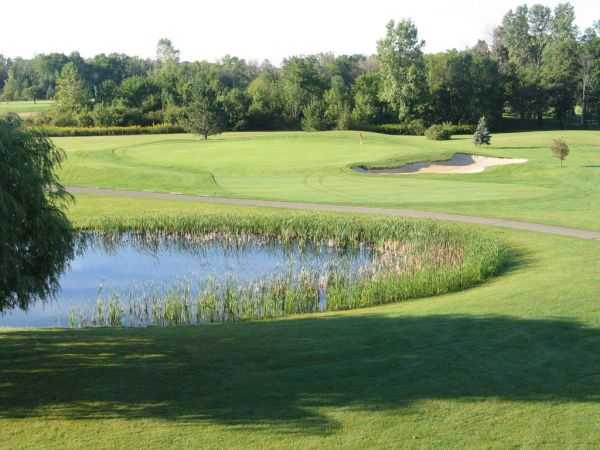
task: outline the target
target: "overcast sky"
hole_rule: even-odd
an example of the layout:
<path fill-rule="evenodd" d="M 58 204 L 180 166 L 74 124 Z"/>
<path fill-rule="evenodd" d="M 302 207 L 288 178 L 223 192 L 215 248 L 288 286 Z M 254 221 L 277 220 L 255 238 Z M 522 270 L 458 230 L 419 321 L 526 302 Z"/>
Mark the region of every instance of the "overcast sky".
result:
<path fill-rule="evenodd" d="M 422 39 L 426 40 L 428 52 L 471 46 L 479 39 L 490 39 L 492 31 L 508 10 L 524 3 L 520 0 L 298 0 L 294 1 L 276 0 L 102 0 L 95 2 L 76 0 L 5 1 L 0 8 L 0 55 L 29 57 L 41 53 L 78 51 L 85 57 L 100 53 L 118 52 L 153 58 L 158 38 L 169 37 L 180 50 L 184 60 L 214 60 L 229 54 L 256 61 L 268 59 L 277 65 L 286 56 L 332 51 L 337 54 L 375 53 L 376 42 L 384 33 L 386 23 L 391 19 L 412 18 L 417 24 Z M 574 0 L 579 26 L 585 28 L 600 18 L 600 0 Z M 547 0 L 544 4 L 553 6 L 560 2 Z"/>

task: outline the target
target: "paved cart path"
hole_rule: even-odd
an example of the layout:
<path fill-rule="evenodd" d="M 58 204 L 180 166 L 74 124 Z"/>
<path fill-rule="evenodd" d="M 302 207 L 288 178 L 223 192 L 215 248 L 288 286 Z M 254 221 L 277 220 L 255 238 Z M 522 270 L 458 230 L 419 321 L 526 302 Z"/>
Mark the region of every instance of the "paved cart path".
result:
<path fill-rule="evenodd" d="M 266 207 L 327 212 L 352 213 L 438 220 L 485 225 L 550 234 L 572 237 L 589 240 L 600 240 L 600 232 L 557 226 L 509 220 L 435 212 L 390 208 L 353 206 L 297 202 L 229 198 L 171 193 L 164 193 L 116 190 L 111 189 L 95 188 L 67 187 L 68 191 L 73 194 L 85 194 L 116 197 L 182 201 L 242 206 Z"/>

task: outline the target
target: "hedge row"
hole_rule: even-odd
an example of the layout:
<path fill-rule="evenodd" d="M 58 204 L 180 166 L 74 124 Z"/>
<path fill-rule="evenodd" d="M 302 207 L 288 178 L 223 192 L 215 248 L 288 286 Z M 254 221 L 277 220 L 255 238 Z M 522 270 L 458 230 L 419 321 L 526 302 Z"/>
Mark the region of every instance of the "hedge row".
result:
<path fill-rule="evenodd" d="M 373 125 L 364 127 L 364 131 L 368 131 L 373 132 L 391 135 L 423 136 L 427 128 L 421 123 L 423 122 L 415 121 L 408 123 Z M 445 127 L 450 128 L 452 132 L 452 135 L 473 134 L 475 130 L 475 125 L 465 124 L 445 125 Z"/>
<path fill-rule="evenodd" d="M 87 127 L 62 127 L 50 125 L 39 125 L 34 127 L 49 137 L 73 137 L 96 136 L 136 135 L 151 134 L 172 134 L 183 133 L 186 131 L 182 127 L 171 125 L 137 126 Z M 404 124 L 388 124 L 365 126 L 361 127 L 360 130 L 391 135 L 421 136 L 425 134 L 426 129 L 421 122 L 415 122 Z M 451 125 L 445 124 L 444 127 L 450 129 L 452 135 L 469 134 L 473 134 L 475 127 L 471 125 L 460 124 L 456 125 Z"/>
<path fill-rule="evenodd" d="M 95 136 L 141 135 L 146 134 L 170 134 L 183 133 L 186 131 L 181 127 L 169 125 L 158 125 L 146 127 L 140 126 L 114 127 L 61 127 L 46 125 L 34 127 L 49 137 L 72 137 Z"/>

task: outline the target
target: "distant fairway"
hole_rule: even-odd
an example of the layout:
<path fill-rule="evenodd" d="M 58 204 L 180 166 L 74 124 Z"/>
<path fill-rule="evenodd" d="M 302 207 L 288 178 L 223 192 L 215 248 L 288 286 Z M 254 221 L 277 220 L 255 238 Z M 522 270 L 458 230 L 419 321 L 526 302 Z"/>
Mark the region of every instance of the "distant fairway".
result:
<path fill-rule="evenodd" d="M 492 146 L 480 149 L 486 155 L 529 159 L 528 164 L 493 168 L 481 174 L 449 175 L 371 175 L 354 173 L 349 166 L 360 163 L 390 166 L 412 161 L 443 159 L 457 152 L 476 152 L 468 136 L 457 137 L 450 142 L 433 142 L 421 137 L 401 137 L 365 133 L 365 142 L 360 144 L 357 132 L 298 133 L 228 133 L 205 142 L 190 135 L 65 138 L 56 139 L 56 143 L 67 151 L 68 159 L 62 172 L 65 185 L 226 196 L 230 197 L 403 207 L 507 218 L 593 229 L 600 229 L 600 216 L 594 206 L 600 203 L 600 132 L 566 132 L 495 134 Z M 552 158 L 549 146 L 553 138 L 563 136 L 571 146 L 571 154 L 564 169 Z"/>
<path fill-rule="evenodd" d="M 51 107 L 55 101 L 45 100 L 35 101 L 35 103 L 32 101 L 16 101 L 8 102 L 0 101 L 0 114 L 9 113 L 9 112 L 16 113 L 22 116 L 26 116 L 34 114 L 48 111 Z"/>

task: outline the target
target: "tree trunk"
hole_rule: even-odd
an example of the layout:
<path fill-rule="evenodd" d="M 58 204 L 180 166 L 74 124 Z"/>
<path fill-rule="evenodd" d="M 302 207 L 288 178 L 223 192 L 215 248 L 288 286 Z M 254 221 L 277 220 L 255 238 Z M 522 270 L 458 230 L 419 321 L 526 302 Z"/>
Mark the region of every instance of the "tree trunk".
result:
<path fill-rule="evenodd" d="M 584 77 L 583 83 L 582 102 L 582 124 L 585 129 L 586 119 L 586 99 L 587 81 Z"/>
<path fill-rule="evenodd" d="M 204 133 L 204 140 L 206 141 L 208 138 L 208 133 L 206 130 Z"/>

